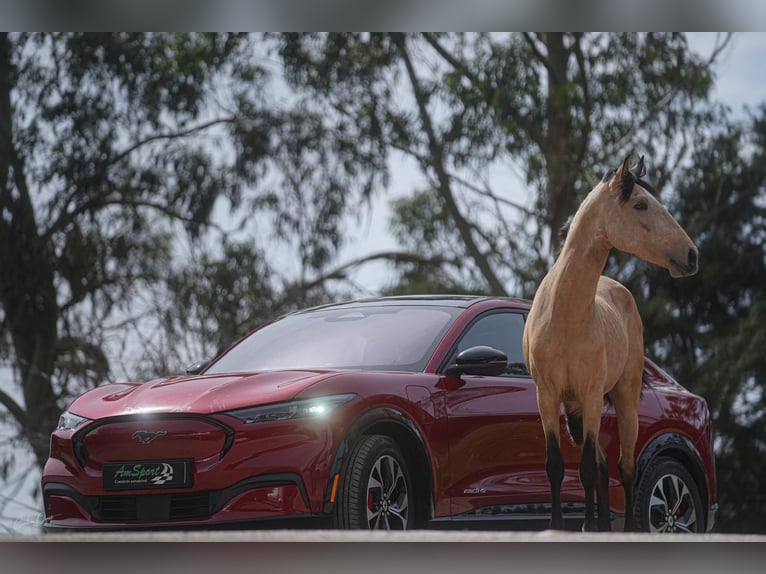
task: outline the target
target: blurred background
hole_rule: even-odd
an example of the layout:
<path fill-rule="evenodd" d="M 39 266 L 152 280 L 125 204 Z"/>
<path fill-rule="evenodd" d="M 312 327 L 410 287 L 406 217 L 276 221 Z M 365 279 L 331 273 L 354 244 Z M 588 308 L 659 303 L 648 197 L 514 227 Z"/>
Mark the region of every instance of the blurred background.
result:
<path fill-rule="evenodd" d="M 412 293 L 475 293 L 531 297 L 559 247 L 559 229 L 591 188 L 629 153 L 644 155 L 649 180 L 700 249 L 700 274 L 672 281 L 667 272 L 614 252 L 604 272 L 631 288 L 644 319 L 647 352 L 690 390 L 705 397 L 715 420 L 720 532 L 765 532 L 766 494 L 758 479 L 766 473 L 766 359 L 766 86 L 766 33 L 745 33 L 55 33 L 0 33 L 0 532 L 38 532 L 41 519 L 39 476 L 59 414 L 78 393 L 110 381 L 147 379 L 183 371 L 193 361 L 210 358 L 263 321 L 301 307 L 363 296 Z"/>

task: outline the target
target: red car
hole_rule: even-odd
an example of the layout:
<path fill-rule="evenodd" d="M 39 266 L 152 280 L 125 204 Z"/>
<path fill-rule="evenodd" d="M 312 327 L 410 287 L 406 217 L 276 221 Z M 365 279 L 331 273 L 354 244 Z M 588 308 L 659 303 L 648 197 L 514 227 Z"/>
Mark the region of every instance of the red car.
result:
<path fill-rule="evenodd" d="M 286 518 L 334 528 L 405 529 L 447 526 L 469 527 L 546 528 L 551 502 L 545 468 L 545 445 L 536 405 L 535 388 L 522 359 L 521 338 L 529 301 L 471 296 L 413 296 L 372 299 L 324 306 L 289 314 L 252 332 L 214 360 L 191 368 L 186 374 L 140 383 L 107 384 L 83 394 L 71 404 L 51 437 L 51 451 L 42 478 L 47 529 L 114 529 L 235 525 L 287 526 Z M 637 447 L 638 475 L 636 507 L 642 530 L 705 532 L 714 527 L 717 505 L 711 423 L 707 405 L 647 359 Z M 625 502 L 617 468 L 619 449 L 614 411 L 605 403 L 601 439 L 609 457 L 612 528 L 620 528 Z M 562 440 L 566 471 L 561 493 L 567 526 L 580 528 L 584 508 L 577 447 Z"/>

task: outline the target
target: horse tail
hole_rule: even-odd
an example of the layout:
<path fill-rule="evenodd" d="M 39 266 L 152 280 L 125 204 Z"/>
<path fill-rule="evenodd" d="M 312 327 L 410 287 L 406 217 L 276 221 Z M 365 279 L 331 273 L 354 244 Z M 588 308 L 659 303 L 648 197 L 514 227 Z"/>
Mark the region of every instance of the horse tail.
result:
<path fill-rule="evenodd" d="M 576 446 L 582 446 L 583 442 L 583 423 L 581 413 L 567 410 L 566 413 L 567 432 Z"/>

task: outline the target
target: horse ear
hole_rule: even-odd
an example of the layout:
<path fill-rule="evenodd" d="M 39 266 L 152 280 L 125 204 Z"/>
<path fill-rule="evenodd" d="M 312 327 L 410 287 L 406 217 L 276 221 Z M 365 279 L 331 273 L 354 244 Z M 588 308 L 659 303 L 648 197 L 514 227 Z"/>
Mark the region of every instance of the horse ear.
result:
<path fill-rule="evenodd" d="M 639 159 L 638 163 L 634 166 L 631 170 L 636 177 L 640 178 L 644 176 L 646 172 L 644 161 L 644 156 L 642 155 Z"/>
<path fill-rule="evenodd" d="M 620 165 L 615 172 L 618 178 L 622 179 L 624 174 L 630 171 L 630 163 L 634 154 L 628 154 L 624 159 Z"/>

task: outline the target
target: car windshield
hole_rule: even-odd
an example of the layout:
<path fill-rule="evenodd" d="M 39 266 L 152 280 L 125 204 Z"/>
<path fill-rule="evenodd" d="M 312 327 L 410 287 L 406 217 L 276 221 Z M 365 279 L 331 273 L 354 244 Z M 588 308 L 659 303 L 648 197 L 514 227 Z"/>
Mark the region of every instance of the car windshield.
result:
<path fill-rule="evenodd" d="M 414 372 L 423 370 L 436 347 L 452 322 L 461 310 L 453 307 L 427 306 L 423 307 L 382 305 L 323 309 L 289 315 L 252 333 L 228 351 L 207 370 L 209 374 L 271 370 L 300 369 L 345 369 L 388 370 Z"/>

